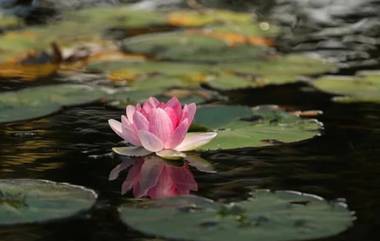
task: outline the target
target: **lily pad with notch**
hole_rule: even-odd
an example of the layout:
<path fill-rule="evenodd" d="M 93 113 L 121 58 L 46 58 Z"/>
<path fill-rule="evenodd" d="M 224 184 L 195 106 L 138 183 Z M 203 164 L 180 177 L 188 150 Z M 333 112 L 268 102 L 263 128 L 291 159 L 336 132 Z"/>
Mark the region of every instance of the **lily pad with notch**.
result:
<path fill-rule="evenodd" d="M 8 225 L 32 223 L 38 223 L 67 218 L 88 210 L 93 206 L 97 198 L 97 194 L 92 190 L 79 186 L 73 185 L 66 183 L 59 183 L 45 180 L 33 179 L 0 179 L 0 225 Z"/>
<path fill-rule="evenodd" d="M 267 190 L 256 190 L 249 199 L 241 202 L 226 204 L 195 196 L 185 196 L 155 201 L 147 201 L 138 203 L 134 206 L 125 204 L 119 208 L 119 214 L 122 221 L 130 227 L 146 234 L 172 239 L 202 241 L 250 241 L 254 240 L 267 241 L 289 241 L 315 239 L 326 237 L 338 234 L 352 226 L 354 218 L 353 213 L 349 211 L 345 203 L 339 202 L 329 202 L 318 196 L 290 191 L 281 191 L 271 192 Z"/>
<path fill-rule="evenodd" d="M 218 135 L 209 143 L 199 148 L 200 151 L 217 150 L 270 146 L 280 143 L 288 143 L 306 140 L 315 136 L 319 135 L 323 125 L 315 119 L 303 119 L 295 115 L 290 114 L 282 110 L 275 106 L 260 106 L 250 109 L 249 107 L 237 106 L 210 105 L 199 108 L 195 118 L 194 125 L 203 127 L 209 130 L 217 131 Z"/>

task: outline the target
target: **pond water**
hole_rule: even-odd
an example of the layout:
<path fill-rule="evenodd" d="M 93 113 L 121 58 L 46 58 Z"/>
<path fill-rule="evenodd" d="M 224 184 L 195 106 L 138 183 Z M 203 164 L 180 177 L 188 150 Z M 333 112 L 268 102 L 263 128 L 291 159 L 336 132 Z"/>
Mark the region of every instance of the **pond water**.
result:
<path fill-rule="evenodd" d="M 336 103 L 331 100 L 331 95 L 317 91 L 304 84 L 296 84 L 285 85 L 223 92 L 228 98 L 224 103 L 254 106 L 265 104 L 276 104 L 291 110 L 322 110 L 323 114 L 317 117 L 325 125 L 321 135 L 302 142 L 259 148 L 249 148 L 233 151 L 206 152 L 201 156 L 214 166 L 216 173 L 204 173 L 191 166 L 190 169 L 199 188 L 194 194 L 221 201 L 236 201 L 245 199 L 252 188 L 278 190 L 294 190 L 318 195 L 330 200 L 345 198 L 351 210 L 355 210 L 357 219 L 350 229 L 336 236 L 323 239 L 327 241 L 374 241 L 379 237 L 380 169 L 379 157 L 380 153 L 380 105 L 368 103 Z M 118 205 L 133 197 L 130 192 L 124 195 L 120 195 L 120 188 L 124 177 L 111 182 L 107 179 L 110 171 L 121 162 L 120 158 L 112 153 L 111 148 L 120 143 L 120 139 L 110 130 L 107 121 L 112 118 L 119 119 L 121 111 L 98 101 L 84 106 L 68 107 L 54 114 L 37 119 L 4 124 L 0 124 L 0 178 L 36 178 L 81 185 L 95 190 L 99 195 L 98 201 L 90 212 L 66 220 L 40 225 L 22 225 L 0 228 L 1 239 L 5 241 L 19 241 L 46 240 L 66 241 L 87 240 L 91 241 L 104 240 L 161 240 L 143 234 L 123 225 L 118 217 L 117 210 Z M 314 19 L 303 20 L 293 33 L 279 37 L 279 49 L 284 52 L 310 51 L 321 54 L 326 57 L 338 59 L 340 66 L 339 73 L 352 74 L 357 70 L 370 68 L 377 69 L 378 45 L 352 41 L 351 45 L 337 46 L 333 42 L 342 44 L 341 39 L 345 36 L 374 38 L 378 40 L 379 36 L 369 32 L 358 33 L 354 31 L 340 37 L 325 34 L 311 40 L 302 35 L 306 32 L 327 30 L 333 27 L 337 30 L 365 18 L 370 23 L 375 17 L 363 11 L 362 15 L 356 11 L 355 7 L 344 9 L 345 1 L 337 1 L 342 7 L 338 17 L 333 16 L 336 24 L 325 24 L 314 6 L 304 6 L 297 11 L 293 5 L 287 5 L 286 1 L 268 5 L 265 1 L 252 4 L 258 6 L 260 17 L 274 19 L 286 27 L 292 24 L 289 19 L 282 19 L 280 14 L 305 17 L 304 13 L 309 13 Z M 0 82 L 1 90 L 18 89 L 31 85 L 22 83 L 6 83 Z M 31 84 L 40 85 L 58 80 L 45 80 Z M 372 6 L 373 2 L 369 0 L 366 6 Z M 280 16 L 272 17 L 275 12 Z"/>

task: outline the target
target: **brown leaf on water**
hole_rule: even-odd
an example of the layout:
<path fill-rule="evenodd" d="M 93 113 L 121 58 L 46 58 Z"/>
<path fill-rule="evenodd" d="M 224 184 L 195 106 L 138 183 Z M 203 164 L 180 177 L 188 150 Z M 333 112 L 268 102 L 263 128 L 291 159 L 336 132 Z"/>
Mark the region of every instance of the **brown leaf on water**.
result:
<path fill-rule="evenodd" d="M 170 13 L 167 17 L 167 21 L 170 25 L 180 27 L 199 27 L 209 23 L 212 22 L 209 18 L 200 18 L 200 17 L 196 15 L 188 14 L 187 15 L 182 12 L 172 12 L 174 13 Z"/>
<path fill-rule="evenodd" d="M 122 60 L 134 62 L 141 62 L 146 60 L 146 57 L 144 55 L 123 53 L 115 44 L 104 41 L 103 42 L 97 41 L 90 44 L 84 45 L 79 45 L 69 49 L 64 49 L 65 55 L 64 59 L 60 67 L 60 71 L 79 71 L 86 67 L 87 65 L 95 62 L 106 61 L 117 61 Z"/>
<path fill-rule="evenodd" d="M 274 44 L 273 40 L 269 38 L 258 37 L 250 36 L 252 37 L 248 37 L 248 41 L 251 45 L 262 46 L 268 46 L 270 47 L 274 45 Z"/>
<path fill-rule="evenodd" d="M 135 54 L 128 54 L 120 52 L 120 50 L 116 50 L 112 51 L 108 51 L 97 53 L 90 57 L 89 60 L 90 62 L 101 61 L 107 61 L 124 60 L 135 61 L 133 62 L 141 61 L 145 61 L 146 59 L 147 58 L 143 55 Z"/>
<path fill-rule="evenodd" d="M 13 78 L 18 78 L 27 81 L 31 81 L 42 78 L 47 77 L 54 74 L 58 70 L 59 66 L 58 64 L 54 64 L 50 63 L 46 64 L 11 64 L 8 63 L 4 64 L 0 64 L 0 78 L 8 79 Z"/>
<path fill-rule="evenodd" d="M 201 98 L 207 100 L 211 99 L 215 97 L 215 92 L 205 90 L 201 89 L 171 89 L 164 93 L 164 95 L 170 97 L 185 98 L 193 96 L 196 96 Z"/>
<path fill-rule="evenodd" d="M 182 27 L 200 27 L 213 24 L 238 24 L 236 25 L 251 23 L 254 16 L 250 13 L 246 13 L 224 10 L 204 9 L 199 5 L 196 10 L 181 10 L 168 13 L 167 18 L 167 23 L 173 26 Z M 194 3 L 197 1 L 190 1 Z"/>
<path fill-rule="evenodd" d="M 249 45 L 260 46 L 269 47 L 274 45 L 273 40 L 269 38 L 253 36 L 248 36 L 236 33 L 223 32 L 213 31 L 208 31 L 190 30 L 189 32 L 191 33 L 198 34 L 223 41 L 229 46 L 234 47 L 234 46 L 243 45 Z"/>
<path fill-rule="evenodd" d="M 139 78 L 142 74 L 138 72 L 132 71 L 134 70 L 125 69 L 123 70 L 118 70 L 111 73 L 107 76 L 107 80 L 108 79 L 115 82 L 128 82 L 133 81 Z"/>

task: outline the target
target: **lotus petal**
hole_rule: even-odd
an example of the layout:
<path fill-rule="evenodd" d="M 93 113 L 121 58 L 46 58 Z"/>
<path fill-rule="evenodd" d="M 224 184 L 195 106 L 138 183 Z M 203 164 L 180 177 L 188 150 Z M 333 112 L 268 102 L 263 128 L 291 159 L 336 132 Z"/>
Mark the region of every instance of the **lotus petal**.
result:
<path fill-rule="evenodd" d="M 125 140 L 130 143 L 137 146 L 141 146 L 140 140 L 139 140 L 136 129 L 135 128 L 125 116 L 122 116 L 121 121 L 122 119 L 122 135 Z"/>
<path fill-rule="evenodd" d="M 169 142 L 174 128 L 171 120 L 168 115 L 163 109 L 159 108 L 152 110 L 152 114 L 151 116 L 149 130 L 159 138 L 160 138 L 164 145 Z"/>
<path fill-rule="evenodd" d="M 138 130 L 148 130 L 149 128 L 149 123 L 145 116 L 140 112 L 136 111 L 134 114 L 133 118 L 133 122 L 137 129 Z"/>
<path fill-rule="evenodd" d="M 113 119 L 109 119 L 111 120 L 108 120 L 108 122 L 112 130 L 118 135 L 122 138 L 124 139 L 122 133 L 122 126 L 120 122 Z"/>
<path fill-rule="evenodd" d="M 153 152 L 157 152 L 162 150 L 164 148 L 164 144 L 163 143 L 157 136 L 152 133 L 148 131 L 143 130 L 139 130 L 138 133 L 139 138 L 141 143 L 143 147 L 149 151 Z"/>
<path fill-rule="evenodd" d="M 194 118 L 196 111 L 196 104 L 194 103 L 187 105 L 184 106 L 182 114 L 182 118 L 181 118 L 182 120 L 187 119 L 188 119 L 189 123 L 189 127 L 192 122 Z"/>
<path fill-rule="evenodd" d="M 136 108 L 132 105 L 128 105 L 126 108 L 126 113 L 127 117 L 130 122 L 133 122 L 133 118 L 135 111 L 136 113 Z"/>
<path fill-rule="evenodd" d="M 175 150 L 180 151 L 188 151 L 193 150 L 201 146 L 206 144 L 216 137 L 217 133 L 215 132 L 205 132 L 201 133 L 188 133 L 182 143 L 178 145 L 175 149 Z"/>
<path fill-rule="evenodd" d="M 181 117 L 182 113 L 182 108 L 181 104 L 177 98 L 176 97 L 172 97 L 167 103 L 167 106 L 172 108 L 174 111 L 176 115 L 176 116 Z"/>
<path fill-rule="evenodd" d="M 182 121 L 174 131 L 174 132 L 169 142 L 168 144 L 167 142 L 167 148 L 171 148 L 170 149 L 174 148 L 181 143 L 184 139 L 188 130 L 189 124 L 188 119 L 186 119 Z"/>

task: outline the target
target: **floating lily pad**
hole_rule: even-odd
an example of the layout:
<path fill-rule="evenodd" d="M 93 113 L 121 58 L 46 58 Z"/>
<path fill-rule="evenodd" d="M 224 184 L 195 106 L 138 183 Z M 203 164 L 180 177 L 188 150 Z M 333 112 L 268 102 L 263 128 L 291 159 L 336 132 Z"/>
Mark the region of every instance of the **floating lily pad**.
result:
<path fill-rule="evenodd" d="M 102 62 L 92 64 L 88 66 L 87 71 L 92 72 L 102 73 L 106 74 L 109 79 L 117 83 L 128 85 L 132 91 L 145 92 L 165 93 L 168 89 L 177 88 L 187 89 L 195 87 L 199 87 L 200 84 L 205 82 L 204 78 L 207 78 L 207 66 L 194 64 L 162 62 L 156 62 L 150 61 L 144 62 L 117 61 L 113 62 L 102 61 Z"/>
<path fill-rule="evenodd" d="M 126 105 L 133 103 L 137 103 L 145 101 L 145 100 L 151 96 L 155 96 L 160 95 L 162 90 L 160 89 L 157 90 L 153 89 L 150 89 L 146 90 L 138 90 L 124 91 L 118 92 L 109 97 L 109 105 L 116 107 L 125 108 Z"/>
<path fill-rule="evenodd" d="M 192 32 L 181 31 L 181 32 L 147 34 L 126 39 L 123 43 L 123 49 L 128 52 L 139 53 L 151 55 L 158 59 L 169 60 L 192 61 L 214 62 L 237 61 L 245 61 L 261 57 L 268 54 L 267 49 L 263 47 L 256 47 L 248 45 L 240 45 L 233 47 L 229 46 L 225 41 L 220 40 Z"/>
<path fill-rule="evenodd" d="M 289 114 L 273 106 L 261 106 L 250 109 L 246 107 L 238 106 L 206 106 L 199 108 L 194 123 L 197 126 L 202 126 L 208 129 L 217 131 L 218 135 L 209 143 L 199 148 L 200 151 L 227 149 L 233 149 L 249 147 L 257 147 L 268 146 L 283 143 L 288 143 L 300 141 L 308 139 L 320 134 L 322 127 L 321 123 L 314 119 L 303 119 L 295 115 Z"/>
<path fill-rule="evenodd" d="M 181 99 L 182 102 L 193 102 L 200 103 L 214 99 L 219 99 L 224 98 L 216 92 L 199 88 L 201 84 L 206 84 L 211 72 L 209 66 L 194 64 L 162 62 L 144 61 L 137 62 L 125 61 L 101 61 L 88 65 L 87 72 L 95 73 L 102 73 L 108 76 L 109 79 L 120 85 L 126 85 L 129 87 L 128 91 L 122 91 L 111 96 L 111 104 L 115 106 L 120 106 L 124 108 L 127 103 L 133 103 L 142 101 L 151 96 L 155 96 L 163 100 L 169 97 L 175 96 Z"/>
<path fill-rule="evenodd" d="M 264 58 L 243 63 L 233 64 L 221 64 L 216 67 L 221 70 L 219 71 L 225 75 L 219 80 L 209 82 L 210 86 L 220 89 L 231 89 L 253 87 L 259 87 L 269 85 L 275 85 L 292 83 L 300 81 L 300 77 L 321 74 L 333 71 L 337 68 L 335 64 L 331 63 L 305 55 L 301 55 L 291 54 L 293 55 L 278 56 L 271 56 Z M 240 79 L 240 81 L 235 81 L 236 77 Z"/>
<path fill-rule="evenodd" d="M 0 93 L 0 123 L 24 120 L 35 118 L 47 115 L 59 110 L 65 106 L 79 105 L 95 101 L 105 95 L 104 92 L 89 86 L 68 84 L 63 84 L 61 85 L 57 85 L 43 86 L 23 89 L 21 90 L 4 92 Z"/>
<path fill-rule="evenodd" d="M 357 76 L 352 77 L 342 76 L 325 76 L 318 79 L 312 83 L 315 87 L 321 90 L 332 94 L 339 95 L 338 97 L 334 97 L 334 101 L 347 103 L 354 102 L 367 102 L 380 103 L 380 72 L 374 71 L 365 71 L 367 72 L 362 72 Z"/>
<path fill-rule="evenodd" d="M 167 17 L 169 24 L 176 26 L 191 27 L 201 27 L 212 35 L 217 36 L 215 35 L 228 34 L 224 36 L 231 36 L 235 33 L 235 37 L 273 37 L 277 35 L 278 31 L 277 27 L 266 22 L 257 22 L 252 14 L 240 12 L 222 10 L 208 9 L 203 11 L 183 10 L 170 12 Z"/>
<path fill-rule="evenodd" d="M 90 27 L 95 27 L 99 30 L 105 30 L 109 28 L 138 29 L 151 27 L 158 26 L 166 25 L 167 21 L 164 14 L 152 11 L 147 11 L 134 9 L 127 6 L 114 6 L 106 7 L 102 6 L 102 7 L 89 8 L 78 11 L 72 12 L 67 12 L 64 16 L 65 20 L 69 22 L 82 23 L 82 29 L 84 24 L 86 29 L 90 30 Z"/>
<path fill-rule="evenodd" d="M 30 179 L 0 179 L 0 225 L 6 225 L 32 223 L 38 223 L 70 217 L 75 215 L 83 211 L 89 210 L 95 203 L 97 196 L 95 192 L 80 186 L 71 185 L 66 183 L 58 183 L 44 180 Z"/>
<path fill-rule="evenodd" d="M 207 106 L 198 108 L 196 114 L 194 122 L 198 125 L 200 125 L 210 129 L 215 129 L 222 128 L 232 122 L 238 121 L 244 118 L 250 118 L 253 114 L 251 108 L 247 106 L 245 106 L 211 105 L 213 106 Z"/>
<path fill-rule="evenodd" d="M 158 13 L 131 9 L 128 7 L 102 7 L 100 8 L 93 8 L 85 9 L 73 12 L 68 12 L 63 15 L 61 21 L 56 21 L 42 27 L 28 27 L 21 31 L 8 32 L 4 35 L 0 37 L 0 62 L 4 62 L 11 61 L 32 51 L 39 51 L 48 50 L 53 42 L 62 47 L 70 46 L 76 43 L 98 41 L 103 38 L 109 29 L 119 29 L 126 30 L 147 28 L 162 25 L 166 23 L 166 19 L 164 15 Z"/>
<path fill-rule="evenodd" d="M 109 79 L 117 82 L 124 81 L 130 86 L 140 90 L 154 84 L 157 88 L 180 87 L 185 88 L 197 86 L 204 84 L 217 89 L 229 90 L 235 89 L 261 87 L 267 85 L 274 85 L 291 83 L 299 81 L 302 76 L 306 76 L 319 74 L 331 71 L 335 69 L 335 65 L 304 55 L 290 55 L 286 56 L 268 56 L 242 63 L 210 65 L 206 64 L 178 63 L 159 61 L 142 61 L 138 62 L 124 61 L 102 61 L 88 65 L 87 71 L 92 72 L 105 73 Z"/>
<path fill-rule="evenodd" d="M 189 88 L 185 89 L 179 88 L 172 88 L 168 89 L 157 87 L 158 88 L 153 88 L 139 89 L 135 90 L 133 89 L 124 91 L 120 91 L 114 94 L 108 96 L 108 104 L 115 107 L 123 108 L 127 105 L 142 102 L 149 98 L 149 97 L 154 96 L 162 101 L 168 101 L 172 97 L 176 97 L 180 99 L 182 103 L 195 103 L 200 104 L 210 100 L 218 100 L 224 98 L 216 92 L 203 89 L 193 89 Z"/>
<path fill-rule="evenodd" d="M 266 22 L 260 23 L 256 23 L 252 22 L 247 22 L 243 24 L 228 24 L 216 26 L 212 26 L 204 29 L 212 35 L 219 35 L 231 36 L 231 37 L 235 36 L 246 37 L 248 42 L 251 41 L 251 44 L 255 45 L 253 39 L 254 37 L 259 38 L 263 38 L 267 37 L 269 41 L 269 39 L 276 36 L 278 32 L 278 28 Z"/>
<path fill-rule="evenodd" d="M 14 16 L 2 14 L 0 11 L 0 31 L 6 29 L 10 29 L 19 27 L 23 25 L 23 21 L 20 19 Z"/>
<path fill-rule="evenodd" d="M 148 201 L 140 203 L 135 206 L 124 205 L 119 208 L 119 214 L 123 222 L 132 228 L 144 233 L 172 239 L 202 241 L 250 241 L 254 240 L 267 241 L 282 241 L 316 239 L 338 234 L 346 230 L 352 225 L 354 218 L 344 203 L 336 202 L 328 202 L 317 196 L 295 192 L 287 191 L 270 192 L 265 190 L 260 190 L 253 193 L 250 199 L 237 203 L 224 204 L 214 202 L 208 199 L 194 196 L 186 196 L 156 201 Z"/>
<path fill-rule="evenodd" d="M 100 72 L 110 74 L 114 74 L 118 73 L 122 76 L 124 71 L 124 75 L 131 75 L 133 72 L 136 76 L 137 74 L 136 78 L 140 78 L 144 75 L 152 77 L 152 76 L 160 74 L 160 75 L 175 76 L 180 77 L 187 74 L 188 75 L 199 73 L 202 73 L 210 69 L 210 66 L 206 65 L 199 64 L 185 63 L 177 63 L 161 61 L 102 61 L 90 64 L 86 69 L 90 72 Z"/>

